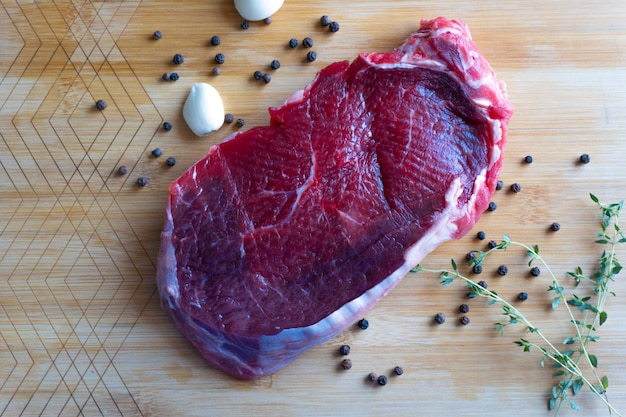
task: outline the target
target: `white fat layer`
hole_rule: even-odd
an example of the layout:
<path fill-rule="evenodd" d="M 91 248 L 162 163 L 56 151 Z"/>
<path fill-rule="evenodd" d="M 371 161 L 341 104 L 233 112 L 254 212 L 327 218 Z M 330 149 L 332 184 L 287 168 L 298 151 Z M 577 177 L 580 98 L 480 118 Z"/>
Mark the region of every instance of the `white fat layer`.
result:
<path fill-rule="evenodd" d="M 173 220 L 169 201 L 165 213 L 164 226 L 161 235 L 162 242 L 159 255 L 160 261 L 157 270 L 157 280 L 159 287 L 164 288 L 166 293 L 178 300 L 179 294 L 179 283 L 175 272 L 177 263 L 174 248 L 171 242 L 173 227 Z"/>
<path fill-rule="evenodd" d="M 489 161 L 489 168 L 490 168 L 500 159 L 501 155 L 501 150 L 498 146 L 494 146 L 490 148 Z"/>
<path fill-rule="evenodd" d="M 492 124 L 493 133 L 493 137 L 494 143 L 498 143 L 502 138 L 503 134 L 502 128 L 500 120 L 495 120 Z"/>
<path fill-rule="evenodd" d="M 304 89 L 300 89 L 292 94 L 291 96 L 287 98 L 283 105 L 283 106 L 289 104 L 294 103 L 298 103 L 304 100 Z"/>
<path fill-rule="evenodd" d="M 439 29 L 435 31 L 431 31 L 429 35 L 431 37 L 438 37 L 442 35 L 442 34 L 451 33 L 460 36 L 466 37 L 470 39 L 471 39 L 469 32 L 462 31 L 452 26 L 447 26 Z"/>

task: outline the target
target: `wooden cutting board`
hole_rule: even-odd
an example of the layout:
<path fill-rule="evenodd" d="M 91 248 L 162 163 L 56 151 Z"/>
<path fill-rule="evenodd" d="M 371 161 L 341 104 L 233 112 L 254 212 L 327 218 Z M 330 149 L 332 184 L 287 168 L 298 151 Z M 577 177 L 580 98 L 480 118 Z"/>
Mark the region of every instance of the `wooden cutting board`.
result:
<path fill-rule="evenodd" d="M 482 52 L 505 83 L 515 107 L 502 175 L 506 187 L 493 198 L 499 209 L 486 214 L 466 238 L 440 246 L 423 264 L 431 268 L 448 267 L 450 257 L 461 259 L 468 250 L 486 247 L 473 236 L 480 230 L 496 241 L 506 232 L 513 240 L 539 245 L 558 279 L 572 287 L 565 273 L 579 266 L 591 272 L 602 248 L 593 242 L 599 227 L 599 213 L 587 195 L 592 192 L 608 203 L 626 198 L 623 161 L 626 156 L 626 6 L 622 0 L 591 3 L 576 0 L 526 1 L 453 0 L 442 2 L 389 0 L 343 2 L 288 0 L 269 26 L 258 21 L 244 31 L 231 1 L 0 1 L 0 369 L 0 415 L 248 416 L 255 415 L 547 416 L 553 369 L 541 369 L 539 353 L 524 353 L 511 342 L 524 335 L 522 327 L 499 336 L 492 324 L 502 319 L 500 307 L 465 298 L 466 289 L 460 283 L 442 289 L 435 274 L 411 274 L 369 314 L 369 330 L 352 329 L 311 350 L 281 372 L 253 381 L 237 381 L 207 366 L 178 333 L 161 310 L 155 287 L 155 266 L 167 186 L 210 147 L 237 129 L 233 124 L 205 138 L 195 138 L 185 125 L 180 112 L 189 87 L 196 81 L 210 82 L 221 92 L 227 111 L 247 121 L 243 129 L 268 122 L 267 107 L 281 104 L 292 92 L 305 86 L 322 67 L 337 60 L 354 58 L 358 52 L 391 50 L 419 25 L 420 19 L 443 16 L 465 20 Z M 523 251 L 511 249 L 486 265 L 482 278 L 509 300 L 522 290 L 531 295 L 521 308 L 558 344 L 573 333 L 563 310 L 551 311 L 548 273 L 530 279 Z M 606 308 L 609 319 L 599 330 L 600 340 L 591 347 L 598 358 L 598 374 L 610 377 L 609 398 L 617 409 L 626 414 L 625 283 L 619 276 Z M 586 416 L 608 416 L 606 407 L 586 389 L 575 398 Z M 319 59 L 308 64 L 305 48 L 288 49 L 287 41 L 312 36 Z M 388 375 L 397 364 L 405 371 L 381 388 L 365 380 L 370 371 Z M 337 350 L 342 343 L 351 344 L 353 369 L 340 372 Z M 252 79 L 253 70 L 267 71 L 272 58 L 282 63 L 267 85 Z M 317 22 L 326 13 L 341 24 L 340 32 L 331 35 Z M 471 324 L 459 326 L 458 305 L 469 303 Z M 211 75 L 218 51 L 227 57 L 219 76 Z M 181 75 L 178 82 L 162 82 L 161 74 L 176 71 Z M 507 277 L 497 277 L 494 271 L 501 262 L 510 268 Z M 443 326 L 432 325 L 437 311 L 449 317 Z M 186 57 L 181 67 L 170 63 L 175 52 Z M 592 156 L 588 165 L 576 163 L 582 152 Z M 219 48 L 208 45 L 212 35 L 222 36 Z M 523 187 L 517 195 L 506 190 L 515 181 Z M 101 113 L 93 105 L 100 98 L 109 106 Z M 562 225 L 558 234 L 546 230 L 555 220 Z M 138 176 L 149 177 L 145 188 L 135 186 Z M 164 166 L 168 155 L 178 159 L 174 168 Z M 159 128 L 165 120 L 174 124 L 170 133 Z M 149 154 L 158 146 L 164 151 L 160 159 Z M 121 164 L 129 168 L 126 176 L 115 174 Z M 535 157 L 532 165 L 521 163 L 526 154 Z M 163 32 L 162 40 L 151 39 L 155 29 Z M 565 405 L 562 415 L 579 415 Z M 590 289 L 576 289 L 582 297 Z"/>

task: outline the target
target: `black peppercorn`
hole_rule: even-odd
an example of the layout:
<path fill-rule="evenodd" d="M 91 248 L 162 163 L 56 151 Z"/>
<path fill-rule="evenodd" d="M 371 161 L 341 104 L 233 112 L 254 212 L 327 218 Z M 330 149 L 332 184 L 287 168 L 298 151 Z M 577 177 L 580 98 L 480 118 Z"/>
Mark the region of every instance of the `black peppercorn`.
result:
<path fill-rule="evenodd" d="M 482 272 L 482 266 L 479 264 L 477 264 L 473 266 L 472 270 L 474 274 L 481 274 Z"/>
<path fill-rule="evenodd" d="M 349 359 L 343 359 L 340 364 L 343 370 L 348 370 L 352 368 L 352 361 Z"/>
<path fill-rule="evenodd" d="M 262 71 L 258 70 L 255 70 L 253 74 L 253 78 L 256 80 L 261 80 L 263 76 L 263 75 Z"/>
<path fill-rule="evenodd" d="M 271 82 L 271 77 L 268 73 L 264 73 L 262 77 L 263 81 L 267 84 Z"/>
<path fill-rule="evenodd" d="M 275 59 L 271 61 L 270 66 L 271 68 L 275 70 L 280 68 L 280 64 L 279 60 Z"/>
<path fill-rule="evenodd" d="M 402 367 L 398 366 L 397 366 L 395 367 L 394 368 L 394 373 L 399 376 L 402 375 L 403 375 L 404 372 Z"/>
<path fill-rule="evenodd" d="M 377 380 L 378 376 L 375 372 L 370 372 L 368 375 L 368 380 L 372 381 L 373 382 Z"/>
<path fill-rule="evenodd" d="M 317 55 L 315 51 L 311 51 L 307 53 L 307 59 L 309 62 L 313 62 L 317 59 Z"/>
<path fill-rule="evenodd" d="M 221 73 L 221 68 L 219 67 L 214 67 L 212 71 L 213 75 L 220 75 Z"/>
<path fill-rule="evenodd" d="M 302 43 L 305 48 L 309 48 L 313 47 L 314 43 L 313 39 L 309 37 L 305 37 L 302 42 Z"/>
<path fill-rule="evenodd" d="M 497 270 L 497 272 L 500 276 L 504 276 L 508 273 L 508 269 L 506 265 L 500 265 Z"/>
<path fill-rule="evenodd" d="M 525 292 L 520 292 L 517 297 L 519 301 L 524 301 L 528 299 L 528 294 Z"/>
<path fill-rule="evenodd" d="M 183 63 L 184 61 L 184 59 L 182 55 L 180 54 L 175 54 L 173 58 L 173 63 L 177 65 L 179 65 Z"/>
<path fill-rule="evenodd" d="M 377 380 L 377 381 L 380 386 L 385 386 L 387 384 L 388 380 L 386 376 L 384 375 L 380 375 Z"/>
<path fill-rule="evenodd" d="M 340 355 L 347 356 L 345 355 L 349 355 L 350 351 L 350 346 L 346 344 L 340 346 L 339 351 Z"/>
<path fill-rule="evenodd" d="M 324 15 L 320 18 L 320 22 L 321 26 L 328 26 L 331 22 L 331 20 L 329 16 L 328 15 Z"/>
<path fill-rule="evenodd" d="M 494 249 L 497 245 L 498 247 L 498 243 L 496 241 L 492 240 L 488 242 L 488 248 L 490 249 Z"/>
<path fill-rule="evenodd" d="M 170 78 L 171 81 L 176 81 L 180 78 L 179 77 L 178 73 L 174 72 L 175 73 L 171 73 Z"/>
<path fill-rule="evenodd" d="M 168 157 L 165 162 L 168 167 L 173 167 L 176 163 L 176 159 L 173 157 Z"/>
<path fill-rule="evenodd" d="M 163 74 L 162 77 L 163 80 L 168 81 L 171 79 L 171 75 L 167 72 Z"/>
<path fill-rule="evenodd" d="M 530 274 L 535 277 L 539 276 L 541 272 L 539 268 L 540 267 L 532 267 L 530 271 Z"/>
<path fill-rule="evenodd" d="M 470 321 L 469 317 L 465 316 L 464 316 L 460 318 L 460 323 L 463 325 L 467 325 L 471 322 Z"/>
<path fill-rule="evenodd" d="M 459 307 L 459 312 L 464 313 L 468 313 L 470 309 L 468 305 L 466 304 L 461 304 Z"/>
<path fill-rule="evenodd" d="M 337 22 L 334 21 L 329 24 L 329 31 L 333 33 L 338 32 L 340 27 L 338 22 Z"/>
<path fill-rule="evenodd" d="M 238 118 L 236 122 L 237 126 L 239 127 L 243 127 L 245 124 L 245 120 L 242 118 Z"/>
<path fill-rule="evenodd" d="M 225 123 L 229 124 L 233 122 L 234 120 L 234 116 L 230 113 L 226 113 L 224 119 Z"/>
<path fill-rule="evenodd" d="M 486 237 L 486 233 L 483 231 L 478 231 L 476 235 L 477 239 L 482 240 L 484 240 Z"/>
<path fill-rule="evenodd" d="M 263 22 L 268 25 L 272 23 L 272 18 L 270 17 L 265 17 L 267 18 L 263 19 Z"/>
<path fill-rule="evenodd" d="M 156 30 L 153 34 L 153 38 L 156 40 L 158 40 L 162 38 L 162 32 L 160 30 Z"/>
<path fill-rule="evenodd" d="M 521 185 L 518 183 L 513 183 L 510 187 L 511 191 L 515 193 L 519 193 L 521 190 Z"/>
<path fill-rule="evenodd" d="M 162 151 L 161 149 L 157 147 L 152 151 L 152 155 L 155 157 L 160 157 L 162 155 Z"/>
<path fill-rule="evenodd" d="M 524 159 L 524 162 L 528 164 L 532 163 L 533 161 L 533 157 L 531 155 L 527 155 Z"/>
<path fill-rule="evenodd" d="M 504 184 L 505 183 L 501 180 L 498 180 L 496 186 L 495 190 L 501 190 L 503 188 Z"/>
<path fill-rule="evenodd" d="M 587 154 L 582 154 L 580 157 L 580 162 L 583 164 L 588 164 L 590 161 L 590 156 Z"/>
<path fill-rule="evenodd" d="M 147 185 L 148 184 L 148 180 L 147 177 L 143 176 L 137 179 L 137 183 L 138 185 L 143 187 Z"/>
<path fill-rule="evenodd" d="M 100 99 L 96 101 L 96 106 L 98 110 L 104 110 L 107 108 L 107 104 L 105 100 Z"/>
<path fill-rule="evenodd" d="M 240 23 L 240 25 L 241 29 L 245 30 L 249 29 L 250 25 L 249 21 L 245 20 Z"/>
<path fill-rule="evenodd" d="M 221 40 L 219 36 L 215 35 L 211 37 L 211 45 L 216 46 L 220 45 L 221 44 Z"/>
<path fill-rule="evenodd" d="M 163 124 L 163 129 L 166 131 L 170 131 L 172 128 L 172 124 L 169 122 L 165 121 Z"/>
<path fill-rule="evenodd" d="M 364 319 L 362 319 L 357 322 L 357 325 L 360 329 L 365 330 L 369 327 L 369 323 L 368 320 Z"/>
<path fill-rule="evenodd" d="M 559 231 L 560 229 L 560 224 L 557 222 L 553 222 L 550 227 L 550 230 L 554 232 Z"/>
<path fill-rule="evenodd" d="M 482 280 L 483 281 L 479 281 L 477 284 L 481 287 L 485 289 L 489 288 L 488 287 L 488 285 L 486 281 Z"/>
<path fill-rule="evenodd" d="M 487 210 L 491 212 L 495 211 L 497 208 L 497 204 L 494 202 L 490 202 L 488 206 Z"/>
<path fill-rule="evenodd" d="M 223 64 L 225 62 L 225 58 L 224 54 L 220 53 L 219 53 L 215 55 L 215 61 L 219 64 Z"/>
<path fill-rule="evenodd" d="M 298 40 L 294 38 L 291 38 L 289 42 L 289 46 L 292 48 L 296 48 L 298 45 Z"/>
<path fill-rule="evenodd" d="M 118 174 L 121 175 L 126 175 L 128 171 L 126 166 L 120 166 L 118 170 Z"/>
<path fill-rule="evenodd" d="M 437 313 L 434 317 L 434 321 L 438 324 L 443 324 L 445 321 L 445 315 L 442 313 Z"/>

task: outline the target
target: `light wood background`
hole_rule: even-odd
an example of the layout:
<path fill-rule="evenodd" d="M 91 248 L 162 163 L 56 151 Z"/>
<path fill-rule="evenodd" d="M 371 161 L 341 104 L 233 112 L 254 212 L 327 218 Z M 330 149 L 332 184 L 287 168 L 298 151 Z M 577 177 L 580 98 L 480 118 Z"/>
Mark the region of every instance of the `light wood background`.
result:
<path fill-rule="evenodd" d="M 593 243 L 600 215 L 587 196 L 591 191 L 608 203 L 626 198 L 624 167 L 626 135 L 626 5 L 623 1 L 539 0 L 361 1 L 344 2 L 288 0 L 269 25 L 254 23 L 244 32 L 231 1 L 50 1 L 0 0 L 0 384 L 0 415 L 249 416 L 377 416 L 549 416 L 546 406 L 550 388 L 556 382 L 551 369 L 541 369 L 537 353 L 523 354 L 512 342 L 522 330 L 499 336 L 491 327 L 500 317 L 499 308 L 471 300 L 470 326 L 458 326 L 458 305 L 465 301 L 463 285 L 441 288 L 435 276 L 411 274 L 368 315 L 371 325 L 367 332 L 350 330 L 313 349 L 279 373 L 255 381 L 239 382 L 206 366 L 161 312 L 155 286 L 155 266 L 167 186 L 210 147 L 237 128 L 228 125 L 206 138 L 195 138 L 185 125 L 180 112 L 189 87 L 196 81 L 210 81 L 222 94 L 227 111 L 247 120 L 243 129 L 268 122 L 267 107 L 281 104 L 292 92 L 305 86 L 320 68 L 336 60 L 354 58 L 358 52 L 391 50 L 418 27 L 420 19 L 441 16 L 466 20 L 475 40 L 507 87 L 515 108 L 502 176 L 506 188 L 494 197 L 500 208 L 484 215 L 473 232 L 462 240 L 443 245 L 423 263 L 432 268 L 447 266 L 451 257 L 461 258 L 469 249 L 485 247 L 472 236 L 480 229 L 497 241 L 504 232 L 519 241 L 538 245 L 561 281 L 568 282 L 565 273 L 578 265 L 590 271 L 602 248 Z M 522 289 L 531 295 L 522 308 L 558 343 L 572 332 L 563 313 L 549 311 L 548 277 L 529 279 L 523 253 L 513 250 L 490 262 L 481 277 L 510 300 Z M 619 276 L 607 306 L 609 318 L 592 350 L 599 358 L 599 373 L 610 377 L 609 399 L 626 414 L 626 282 Z M 575 399 L 585 411 L 564 410 L 563 415 L 608 416 L 603 404 L 586 390 Z M 313 37 L 319 60 L 307 64 L 305 48 L 287 49 L 289 38 Z M 381 388 L 364 381 L 370 371 L 387 374 L 398 364 L 406 371 Z M 274 57 L 283 63 L 268 86 L 251 79 L 253 70 L 267 70 Z M 338 345 L 350 343 L 353 369 L 339 372 Z M 341 23 L 340 32 L 331 35 L 317 24 L 324 13 Z M 211 76 L 217 51 L 226 54 L 221 76 Z M 431 325 L 434 313 L 443 311 L 449 319 L 443 326 Z M 179 70 L 179 82 L 162 82 L 160 74 Z M 499 279 L 493 271 L 501 262 L 509 265 L 510 274 Z M 186 62 L 177 68 L 170 62 L 175 53 L 183 54 Z M 107 100 L 108 108 L 102 113 L 93 106 L 97 99 Z M 519 195 L 506 191 L 513 181 L 523 185 Z M 590 165 L 575 163 L 582 152 L 591 155 Z M 220 34 L 223 45 L 211 48 L 209 38 Z M 170 169 L 163 164 L 167 156 L 175 156 L 178 164 Z M 134 185 L 140 175 L 151 181 L 144 189 Z M 558 233 L 546 232 L 553 220 L 563 227 Z M 165 153 L 158 160 L 149 154 L 157 146 Z M 115 175 L 120 164 L 129 167 L 127 176 Z M 169 133 L 159 129 L 164 120 L 175 126 Z M 161 41 L 150 39 L 155 29 L 163 32 Z M 529 154 L 536 159 L 531 166 L 520 162 Z"/>

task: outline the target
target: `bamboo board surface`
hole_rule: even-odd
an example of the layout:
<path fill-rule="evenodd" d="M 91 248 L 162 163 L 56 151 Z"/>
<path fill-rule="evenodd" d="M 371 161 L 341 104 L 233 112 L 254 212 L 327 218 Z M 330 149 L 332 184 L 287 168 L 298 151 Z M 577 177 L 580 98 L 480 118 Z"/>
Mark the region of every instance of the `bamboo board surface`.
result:
<path fill-rule="evenodd" d="M 266 107 L 280 105 L 292 92 L 305 86 L 324 65 L 368 51 L 386 51 L 395 47 L 426 18 L 445 16 L 466 21 L 478 46 L 506 85 L 515 108 L 501 177 L 506 187 L 493 197 L 500 208 L 484 215 L 473 231 L 462 240 L 441 245 L 423 264 L 429 268 L 448 267 L 449 259 L 486 245 L 473 237 L 479 229 L 496 241 L 506 232 L 515 240 L 538 245 L 561 281 L 576 265 L 591 271 L 601 248 L 593 243 L 600 215 L 587 196 L 591 191 L 608 203 L 626 198 L 623 162 L 626 152 L 626 5 L 620 0 L 592 3 L 575 0 L 523 1 L 454 0 L 442 2 L 388 0 L 343 2 L 287 0 L 270 25 L 254 23 L 244 32 L 231 1 L 0 1 L 0 346 L 0 415 L 245 416 L 249 415 L 316 416 L 380 415 L 423 416 L 549 416 L 546 405 L 554 379 L 551 369 L 540 369 L 538 353 L 524 353 L 511 342 L 524 334 L 520 328 L 499 336 L 491 324 L 501 319 L 499 308 L 472 299 L 469 326 L 458 326 L 457 306 L 466 301 L 461 283 L 442 289 L 436 276 L 411 274 L 367 315 L 371 325 L 367 331 L 350 330 L 313 349 L 276 374 L 253 381 L 237 381 L 207 366 L 179 334 L 160 308 L 155 285 L 155 266 L 167 186 L 210 147 L 237 129 L 230 125 L 205 138 L 195 138 L 184 124 L 180 111 L 190 85 L 207 80 L 221 92 L 227 111 L 247 120 L 243 129 L 268 122 Z M 522 307 L 558 345 L 572 331 L 562 310 L 551 312 L 548 274 L 530 280 L 523 252 L 511 250 L 486 265 L 482 278 L 510 300 L 522 289 L 531 295 Z M 599 359 L 598 374 L 610 376 L 609 400 L 626 414 L 625 283 L 619 276 L 606 308 L 609 316 L 592 351 Z M 608 416 L 606 407 L 586 389 L 575 398 L 586 416 Z M 319 60 L 307 64 L 304 49 L 288 50 L 288 39 L 312 36 Z M 364 380 L 370 371 L 387 374 L 398 364 L 406 373 L 377 388 Z M 252 81 L 252 70 L 265 70 L 274 57 L 283 63 L 269 85 Z M 339 372 L 337 347 L 349 342 L 353 369 Z M 342 24 L 338 34 L 326 33 L 317 22 L 326 13 Z M 227 55 L 220 76 L 212 76 L 212 58 L 218 51 Z M 174 84 L 161 81 L 161 73 L 177 70 L 182 78 Z M 449 319 L 442 327 L 431 324 L 434 313 L 444 312 Z M 501 262 L 509 265 L 510 274 L 499 279 L 493 271 Z M 175 53 L 183 54 L 186 62 L 176 69 L 170 60 Z M 105 99 L 109 107 L 102 113 L 93 107 L 97 99 Z M 214 33 L 223 38 L 220 48 L 208 46 Z M 581 153 L 591 155 L 590 165 L 576 164 Z M 523 185 L 519 194 L 506 191 L 513 181 Z M 165 167 L 164 158 L 171 155 L 179 162 L 172 168 Z M 151 181 L 143 189 L 134 185 L 140 175 Z M 555 220 L 563 227 L 557 234 L 546 230 Z M 162 147 L 163 158 L 152 158 L 149 151 Z M 175 126 L 169 133 L 159 129 L 164 120 Z M 528 153 L 535 158 L 531 166 L 520 162 Z M 128 166 L 127 176 L 115 175 L 120 165 Z M 159 42 L 150 38 L 155 29 L 164 33 Z M 580 415 L 565 406 L 562 415 Z"/>

